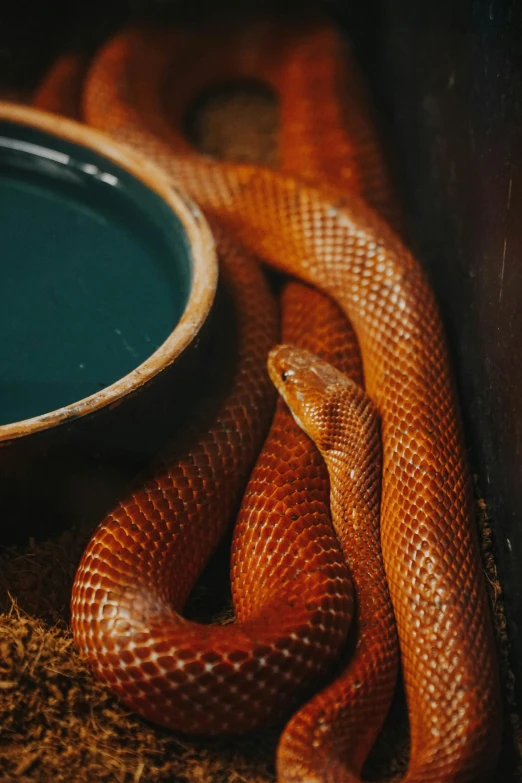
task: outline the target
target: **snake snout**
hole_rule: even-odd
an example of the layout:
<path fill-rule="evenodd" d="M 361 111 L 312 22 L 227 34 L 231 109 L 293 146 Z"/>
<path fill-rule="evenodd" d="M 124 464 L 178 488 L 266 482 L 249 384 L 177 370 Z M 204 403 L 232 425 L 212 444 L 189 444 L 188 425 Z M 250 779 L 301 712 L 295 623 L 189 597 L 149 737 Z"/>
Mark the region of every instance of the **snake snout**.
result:
<path fill-rule="evenodd" d="M 345 376 L 328 363 L 310 351 L 290 345 L 278 345 L 270 351 L 268 359 L 268 370 L 272 381 L 280 393 L 286 398 L 288 393 L 285 389 L 290 385 L 301 395 L 313 390 L 316 394 L 325 393 L 327 388 L 333 384 L 347 383 Z"/>

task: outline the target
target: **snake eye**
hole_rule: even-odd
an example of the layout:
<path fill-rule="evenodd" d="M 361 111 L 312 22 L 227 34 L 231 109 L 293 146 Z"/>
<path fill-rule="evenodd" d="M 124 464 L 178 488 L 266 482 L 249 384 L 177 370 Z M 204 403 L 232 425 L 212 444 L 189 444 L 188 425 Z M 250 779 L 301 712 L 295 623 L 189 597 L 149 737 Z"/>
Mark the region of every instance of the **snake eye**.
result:
<path fill-rule="evenodd" d="M 281 374 L 281 378 L 283 382 L 286 381 L 289 376 L 289 372 L 287 371 L 283 371 Z"/>

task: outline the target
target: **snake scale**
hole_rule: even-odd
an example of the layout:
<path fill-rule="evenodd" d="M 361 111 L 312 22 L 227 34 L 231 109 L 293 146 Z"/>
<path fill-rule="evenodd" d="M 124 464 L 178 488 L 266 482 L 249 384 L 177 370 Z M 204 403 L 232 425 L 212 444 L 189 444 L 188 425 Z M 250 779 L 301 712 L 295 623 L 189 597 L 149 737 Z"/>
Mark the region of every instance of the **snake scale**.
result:
<path fill-rule="evenodd" d="M 233 26 L 176 32 L 136 26 L 119 34 L 98 52 L 83 85 L 83 119 L 151 158 L 199 204 L 215 231 L 222 272 L 231 299 L 223 318 L 237 331 L 234 361 L 223 346 L 215 354 L 215 371 L 232 379 L 223 391 L 218 381 L 202 399 L 198 413 L 138 487 L 103 520 L 84 555 L 75 582 L 72 604 L 74 637 L 96 671 L 133 710 L 165 726 L 195 733 L 242 732 L 293 709 L 314 689 L 343 648 L 354 612 L 358 634 L 354 653 L 340 677 L 296 711 L 282 734 L 276 762 L 280 781 L 357 781 L 389 706 L 398 670 L 397 628 L 411 730 L 411 755 L 405 781 L 446 783 L 489 780 L 495 765 L 500 733 L 499 687 L 491 626 L 474 525 L 472 493 L 444 334 L 434 297 L 421 268 L 397 236 L 398 213 L 358 81 L 337 32 L 326 23 L 282 23 L 242 29 Z M 260 78 L 278 92 L 281 110 L 281 171 L 214 161 L 196 153 L 180 132 L 186 106 L 208 84 L 237 77 Z M 195 625 L 178 614 L 242 494 L 271 415 L 274 395 L 265 370 L 267 352 L 279 340 L 272 298 L 251 255 L 313 287 L 291 282 L 283 295 L 283 339 L 302 348 L 279 348 L 270 355 L 270 372 L 299 422 L 316 440 L 324 461 L 279 400 L 268 437 L 245 490 L 234 535 L 231 572 L 236 623 L 227 627 Z M 335 537 L 328 521 L 328 477 L 329 469 Z M 361 369 L 351 328 L 341 312 L 353 326 L 362 357 Z"/>

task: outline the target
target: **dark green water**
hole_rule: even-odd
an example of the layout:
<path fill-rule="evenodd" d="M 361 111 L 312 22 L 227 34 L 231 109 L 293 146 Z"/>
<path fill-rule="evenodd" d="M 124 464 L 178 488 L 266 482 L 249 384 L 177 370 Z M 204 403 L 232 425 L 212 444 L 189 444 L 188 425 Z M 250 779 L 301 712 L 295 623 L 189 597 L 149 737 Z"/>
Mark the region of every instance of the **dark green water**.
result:
<path fill-rule="evenodd" d="M 180 318 L 187 300 L 190 276 L 190 256 L 181 224 L 154 193 L 111 164 L 104 179 L 81 170 L 82 148 L 58 142 L 75 160 L 63 165 L 22 151 L 2 150 L 0 143 L 0 424 L 21 420 L 68 405 L 113 383 L 143 362 L 167 337 Z M 91 164 L 95 153 L 88 153 L 87 164 Z M 105 165 L 102 158 L 97 159 L 98 167 Z M 7 136 L 1 123 L 0 135 Z"/>

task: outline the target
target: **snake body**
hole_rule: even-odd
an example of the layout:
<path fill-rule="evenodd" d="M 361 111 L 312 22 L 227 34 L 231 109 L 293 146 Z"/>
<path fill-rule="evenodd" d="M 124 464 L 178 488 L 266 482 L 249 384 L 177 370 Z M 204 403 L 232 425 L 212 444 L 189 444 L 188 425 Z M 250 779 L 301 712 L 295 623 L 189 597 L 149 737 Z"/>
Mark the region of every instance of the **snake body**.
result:
<path fill-rule="evenodd" d="M 498 678 L 486 596 L 474 526 L 471 487 L 444 335 L 434 297 L 422 270 L 389 225 L 352 191 L 381 178 L 379 159 L 365 133 L 359 139 L 361 167 L 350 132 L 344 137 L 324 87 L 313 94 L 316 116 L 335 123 L 326 158 L 345 158 L 344 168 L 329 162 L 331 190 L 257 167 L 217 163 L 191 153 L 173 155 L 171 127 L 162 110 L 163 81 L 171 52 L 169 34 L 136 29 L 120 34 L 98 54 L 84 87 L 84 119 L 155 160 L 198 204 L 216 227 L 224 272 L 237 298 L 238 356 L 228 396 L 212 395 L 174 449 L 163 455 L 151 477 L 104 520 L 90 544 L 78 572 L 72 603 L 75 638 L 97 670 L 134 710 L 161 723 L 188 731 L 240 731 L 280 713 L 283 700 L 290 706 L 299 682 L 310 685 L 337 655 L 345 639 L 352 606 L 348 572 L 323 515 L 326 477 L 308 445 L 293 463 L 289 420 L 275 420 L 268 452 L 260 457 L 235 535 L 233 571 L 238 626 L 227 628 L 194 626 L 177 614 L 220 533 L 223 513 L 232 511 L 253 461 L 270 409 L 270 394 L 263 366 L 268 349 L 275 341 L 272 306 L 261 281 L 222 232 L 273 266 L 325 292 L 351 320 L 360 345 L 366 391 L 380 417 L 382 446 L 381 550 L 368 568 L 357 564 L 357 547 L 376 540 L 378 494 L 358 499 L 370 509 L 355 537 L 343 493 L 334 495 L 332 510 L 358 593 L 358 617 L 370 627 L 345 674 L 293 717 L 282 736 L 277 768 L 281 780 L 356 780 L 388 706 L 395 677 L 394 628 L 386 586 L 380 583 L 383 563 L 398 630 L 411 727 L 411 756 L 406 781 L 463 782 L 489 779 L 496 757 L 500 727 Z M 318 28 L 304 47 L 302 36 L 286 60 L 294 74 L 338 78 L 340 63 L 332 49 L 333 32 Z M 292 153 L 308 181 L 322 173 L 310 160 L 311 139 L 297 123 Z M 344 453 L 340 394 L 329 403 L 331 438 L 342 438 L 332 449 Z M 394 213 L 387 187 L 368 186 L 369 200 L 392 222 Z M 335 467 L 328 458 L 333 488 L 347 484 L 344 463 Z M 280 75 L 285 61 L 275 41 L 269 73 Z M 373 461 L 365 466 L 373 477 L 379 460 L 372 434 L 367 446 Z M 314 464 L 314 479 L 302 482 L 297 464 Z M 259 488 L 268 478 L 275 488 L 259 501 Z M 312 500 L 304 495 L 304 483 L 312 483 Z M 277 483 L 282 463 L 291 473 Z M 372 416 L 365 433 L 376 432 Z"/>

